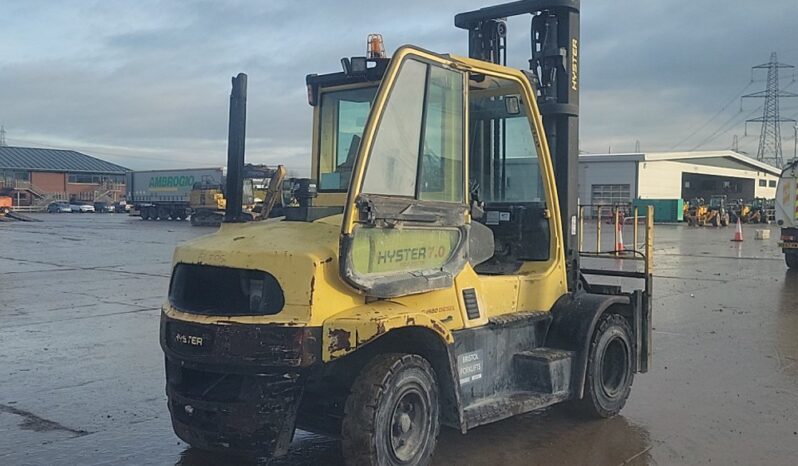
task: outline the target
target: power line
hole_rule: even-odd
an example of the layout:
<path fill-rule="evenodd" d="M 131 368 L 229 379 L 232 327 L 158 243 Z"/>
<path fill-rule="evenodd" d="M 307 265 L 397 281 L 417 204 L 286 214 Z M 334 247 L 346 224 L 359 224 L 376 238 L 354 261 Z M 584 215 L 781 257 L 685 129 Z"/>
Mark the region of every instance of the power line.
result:
<path fill-rule="evenodd" d="M 710 124 L 721 114 L 745 92 L 754 82 L 754 80 L 751 80 L 739 91 L 735 93 L 733 97 L 719 110 L 703 124 L 687 136 L 669 148 L 672 150 L 689 140 L 694 136 L 704 129 Z"/>
<path fill-rule="evenodd" d="M 743 112 L 742 105 L 742 98 L 746 96 L 741 96 L 741 106 L 740 111 L 734 114 L 722 124 L 712 133 L 699 143 L 691 148 L 690 150 L 695 150 L 715 140 L 719 137 L 724 135 L 727 133 L 738 124 L 744 121 L 737 121 Z M 752 117 L 763 109 L 764 104 L 763 103 L 744 116 L 744 119 L 748 119 Z M 781 90 L 785 90 L 792 86 L 796 81 L 792 81 Z M 748 137 L 747 130 L 747 123 L 746 125 L 746 133 L 744 137 Z"/>
<path fill-rule="evenodd" d="M 713 141 L 719 137 L 725 134 L 747 118 L 757 113 L 763 106 L 759 106 L 751 112 L 743 116 L 743 120 L 738 119 L 743 114 L 742 110 L 734 114 L 712 133 L 699 143 L 690 149 L 692 151 L 697 149 Z"/>

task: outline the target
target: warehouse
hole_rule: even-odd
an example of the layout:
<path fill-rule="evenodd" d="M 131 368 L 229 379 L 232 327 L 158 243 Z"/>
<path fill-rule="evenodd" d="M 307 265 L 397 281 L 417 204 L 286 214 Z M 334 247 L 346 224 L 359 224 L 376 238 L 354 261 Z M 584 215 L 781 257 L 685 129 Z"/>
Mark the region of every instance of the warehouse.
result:
<path fill-rule="evenodd" d="M 11 196 L 14 204 L 20 206 L 40 205 L 58 199 L 68 200 L 77 199 L 89 201 L 99 200 L 118 201 L 125 193 L 124 187 L 126 168 L 76 151 L 34 148 L 0 146 L 0 194 Z"/>
<path fill-rule="evenodd" d="M 604 154 L 580 154 L 579 172 L 580 202 L 584 205 L 605 205 L 628 204 L 637 199 L 678 199 L 709 198 L 714 195 L 727 195 L 729 199 L 751 200 L 757 197 L 772 199 L 776 193 L 776 186 L 780 171 L 776 168 L 734 151 L 717 151 Z"/>

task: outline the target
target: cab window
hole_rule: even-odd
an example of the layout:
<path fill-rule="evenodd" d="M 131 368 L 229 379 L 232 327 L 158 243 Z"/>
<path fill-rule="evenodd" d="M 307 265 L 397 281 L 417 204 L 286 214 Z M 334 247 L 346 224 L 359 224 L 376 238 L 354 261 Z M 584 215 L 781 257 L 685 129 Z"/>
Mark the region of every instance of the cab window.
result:
<path fill-rule="evenodd" d="M 464 202 L 463 156 L 463 123 L 464 117 L 463 94 L 464 81 L 461 73 L 415 60 L 409 59 L 404 62 L 390 95 L 374 140 L 362 189 L 362 193 L 414 198 L 424 201 Z"/>
<path fill-rule="evenodd" d="M 471 138 L 471 186 L 477 198 L 487 203 L 496 202 L 532 202 L 546 204 L 537 147 L 528 115 L 529 111 L 522 97 L 521 88 L 513 81 L 499 78 L 481 77 L 479 82 L 472 82 L 473 87 L 470 94 Z"/>
<path fill-rule="evenodd" d="M 492 230 L 494 238 L 494 257 L 476 268 L 478 273 L 499 274 L 517 273 L 525 261 L 548 261 L 551 257 L 551 225 L 549 221 L 548 205 L 536 138 L 532 125 L 532 111 L 517 81 L 484 75 L 472 75 L 469 96 L 469 128 L 470 150 L 469 184 L 472 197 L 484 203 L 484 216 L 479 220 Z"/>
<path fill-rule="evenodd" d="M 365 123 L 371 108 L 371 103 L 376 92 L 377 87 L 369 87 L 328 92 L 324 92 L 321 97 L 320 112 L 320 126 L 319 191 L 344 191 L 348 189 L 352 171 L 356 158 Z"/>

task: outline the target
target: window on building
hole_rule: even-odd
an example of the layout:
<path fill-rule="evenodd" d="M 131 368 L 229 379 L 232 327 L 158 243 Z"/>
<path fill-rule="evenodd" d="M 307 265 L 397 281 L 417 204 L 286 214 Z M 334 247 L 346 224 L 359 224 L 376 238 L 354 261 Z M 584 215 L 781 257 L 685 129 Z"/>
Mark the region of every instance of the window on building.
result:
<path fill-rule="evenodd" d="M 120 175 L 109 175 L 87 174 L 68 174 L 68 182 L 76 184 L 94 184 L 117 183 L 124 183 L 124 176 Z"/>
<path fill-rule="evenodd" d="M 30 182 L 30 171 L 4 170 L 0 170 L 0 183 L 8 184 L 12 184 L 16 181 Z"/>
<path fill-rule="evenodd" d="M 631 203 L 630 188 L 630 184 L 595 184 L 591 186 L 592 198 L 592 204 L 597 205 L 627 205 Z"/>
<path fill-rule="evenodd" d="M 778 185 L 777 184 L 776 180 L 769 180 L 768 185 L 769 187 L 774 188 Z"/>
<path fill-rule="evenodd" d="M 759 186 L 762 187 L 766 187 L 767 185 L 767 180 L 761 179 L 759 181 Z"/>

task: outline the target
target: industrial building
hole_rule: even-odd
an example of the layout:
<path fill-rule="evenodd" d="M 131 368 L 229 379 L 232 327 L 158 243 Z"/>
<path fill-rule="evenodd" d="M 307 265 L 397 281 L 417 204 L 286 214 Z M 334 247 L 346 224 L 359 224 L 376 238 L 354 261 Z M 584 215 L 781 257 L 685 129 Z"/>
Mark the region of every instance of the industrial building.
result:
<path fill-rule="evenodd" d="M 682 199 L 686 201 L 695 198 L 709 199 L 713 195 L 727 195 L 729 199 L 775 198 L 777 181 L 781 170 L 741 154 L 728 150 L 717 151 L 632 153 L 618 154 L 581 154 L 579 162 L 580 203 L 584 205 L 619 205 L 630 204 L 636 199 Z"/>
<path fill-rule="evenodd" d="M 20 206 L 38 205 L 57 199 L 69 200 L 76 199 L 91 201 L 96 200 L 118 201 L 125 193 L 124 187 L 126 168 L 76 151 L 35 148 L 0 146 L 0 195 L 11 196 L 14 204 Z"/>

